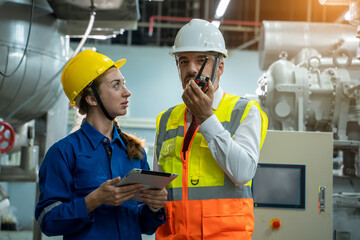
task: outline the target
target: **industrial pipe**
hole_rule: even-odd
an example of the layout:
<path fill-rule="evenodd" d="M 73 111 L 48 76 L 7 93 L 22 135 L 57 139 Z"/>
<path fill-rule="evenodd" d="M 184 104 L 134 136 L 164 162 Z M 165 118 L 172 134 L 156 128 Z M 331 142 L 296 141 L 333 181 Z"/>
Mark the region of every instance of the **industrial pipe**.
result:
<path fill-rule="evenodd" d="M 346 49 L 352 57 L 356 56 L 356 52 L 359 47 L 359 40 L 356 36 L 356 28 L 353 26 L 344 24 L 324 23 L 294 22 L 278 21 L 263 21 L 263 25 L 260 36 L 259 45 L 259 66 L 262 70 L 266 70 L 274 61 L 278 59 L 279 54 L 283 51 L 288 52 L 288 59 L 291 59 L 297 55 L 303 48 L 314 49 L 323 57 L 330 57 L 334 51 L 341 49 Z"/>
<path fill-rule="evenodd" d="M 154 19 L 155 20 L 171 21 L 178 22 L 189 22 L 189 21 L 194 18 L 186 17 L 181 17 L 163 16 L 151 16 L 149 20 L 149 36 L 152 36 L 153 32 Z M 260 22 L 247 21 L 227 20 L 223 20 L 222 23 L 226 25 L 233 25 L 252 26 L 257 27 L 262 26 L 262 23 Z M 208 20 L 206 21 L 210 21 L 212 20 Z"/>

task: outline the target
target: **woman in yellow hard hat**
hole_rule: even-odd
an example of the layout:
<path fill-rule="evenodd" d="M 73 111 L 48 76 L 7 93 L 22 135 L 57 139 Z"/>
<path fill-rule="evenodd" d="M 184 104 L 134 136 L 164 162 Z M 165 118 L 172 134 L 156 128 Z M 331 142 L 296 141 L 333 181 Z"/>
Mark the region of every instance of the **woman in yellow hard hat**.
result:
<path fill-rule="evenodd" d="M 43 233 L 48 236 L 63 235 L 65 240 L 70 239 L 105 239 L 109 240 L 130 239 L 141 239 L 141 234 L 153 234 L 156 230 L 165 220 L 164 206 L 167 198 L 167 192 L 165 188 L 161 190 L 144 190 L 141 184 L 136 184 L 119 187 L 115 185 L 133 168 L 149 169 L 142 141 L 134 136 L 121 132 L 115 117 L 125 115 L 131 94 L 125 86 L 124 78 L 118 69 L 125 63 L 125 59 L 114 62 L 106 56 L 90 50 L 85 50 L 69 61 L 65 67 L 61 79 L 65 93 L 70 101 L 70 105 L 76 105 L 79 109 L 79 113 L 86 115 L 80 129 L 56 143 L 49 149 L 39 170 L 39 183 L 40 195 L 35 212 L 35 216 Z M 127 201 L 140 192 L 142 202 Z"/>

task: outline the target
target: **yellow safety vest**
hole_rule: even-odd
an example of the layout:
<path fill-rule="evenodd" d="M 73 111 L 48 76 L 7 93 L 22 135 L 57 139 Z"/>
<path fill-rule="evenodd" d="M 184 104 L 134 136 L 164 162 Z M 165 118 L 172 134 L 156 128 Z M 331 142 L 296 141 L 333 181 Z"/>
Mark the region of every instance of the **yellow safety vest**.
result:
<path fill-rule="evenodd" d="M 168 185 L 168 202 L 166 208 L 167 222 L 159 228 L 156 235 L 158 240 L 167 239 L 204 239 L 208 240 L 215 239 L 250 239 L 254 228 L 253 203 L 251 189 L 251 181 L 243 186 L 236 186 L 219 166 L 209 150 L 207 143 L 201 134 L 196 132 L 186 155 L 182 154 L 182 145 L 186 131 L 185 104 L 180 104 L 161 113 L 157 118 L 157 133 L 155 150 L 159 165 L 164 172 L 171 172 L 180 175 L 173 182 Z M 261 147 L 266 135 L 267 125 L 267 118 L 257 102 L 244 99 L 225 93 L 218 107 L 214 113 L 227 131 L 233 136 L 253 104 L 258 107 L 262 118 Z"/>

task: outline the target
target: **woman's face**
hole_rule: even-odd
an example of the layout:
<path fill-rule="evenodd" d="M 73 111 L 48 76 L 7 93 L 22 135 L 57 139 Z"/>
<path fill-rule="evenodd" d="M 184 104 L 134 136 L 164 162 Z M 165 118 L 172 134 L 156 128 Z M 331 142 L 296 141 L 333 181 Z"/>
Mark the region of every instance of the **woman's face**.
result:
<path fill-rule="evenodd" d="M 120 72 L 117 68 L 114 67 L 109 69 L 105 72 L 99 77 L 101 82 L 99 86 L 99 94 L 102 101 L 107 111 L 110 115 L 115 117 L 118 116 L 122 116 L 126 115 L 129 102 L 128 98 L 131 96 L 131 92 L 126 88 L 124 78 Z"/>

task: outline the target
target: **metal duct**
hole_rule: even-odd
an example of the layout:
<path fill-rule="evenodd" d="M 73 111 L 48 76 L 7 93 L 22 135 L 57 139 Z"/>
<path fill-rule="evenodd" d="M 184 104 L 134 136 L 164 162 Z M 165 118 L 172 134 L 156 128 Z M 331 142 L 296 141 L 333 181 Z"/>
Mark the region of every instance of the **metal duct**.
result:
<path fill-rule="evenodd" d="M 259 45 L 259 65 L 262 70 L 266 70 L 271 64 L 279 58 L 279 54 L 283 51 L 286 51 L 288 55 L 288 59 L 291 59 L 297 55 L 303 48 L 311 48 L 315 49 L 324 57 L 331 56 L 334 51 L 338 49 L 344 49 L 348 50 L 352 57 L 356 57 L 356 52 L 359 45 L 359 40 L 356 36 L 356 27 L 347 24 L 325 23 L 294 22 L 278 21 L 263 21 L 263 26 L 261 30 Z"/>
<path fill-rule="evenodd" d="M 96 0 L 92 1 L 88 0 L 47 0 L 53 9 L 56 16 L 61 19 L 67 20 L 67 25 L 66 34 L 75 37 L 81 37 L 88 23 L 90 13 L 93 7 L 96 12 L 96 21 L 95 21 L 91 32 L 90 37 L 98 35 L 111 37 L 115 34 L 122 33 L 121 29 L 128 30 L 137 30 L 137 22 L 140 17 L 138 2 L 138 0 Z"/>
<path fill-rule="evenodd" d="M 60 74 L 56 76 L 61 70 L 66 61 L 66 50 L 67 40 L 64 35 L 65 29 L 65 22 L 55 18 L 50 7 L 45 0 L 37 0 L 34 10 L 32 25 L 28 48 L 25 56 L 19 68 L 12 76 L 6 77 L 0 76 L 0 118 L 2 118 L 16 127 L 20 125 L 44 114 L 49 110 L 58 98 L 62 90 L 60 80 Z M 24 53 L 30 22 L 31 5 L 32 1 L 28 0 L 4 1 L 0 0 L 0 70 L 2 73 L 9 74 L 14 71 Z M 21 105 L 31 97 L 34 98 L 25 105 Z M 14 114 L 14 110 L 18 111 Z"/>

